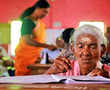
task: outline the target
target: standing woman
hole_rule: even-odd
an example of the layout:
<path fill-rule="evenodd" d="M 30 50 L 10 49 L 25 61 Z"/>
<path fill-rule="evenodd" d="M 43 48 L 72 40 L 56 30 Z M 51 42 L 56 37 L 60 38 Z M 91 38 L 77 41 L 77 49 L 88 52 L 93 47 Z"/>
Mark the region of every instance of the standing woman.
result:
<path fill-rule="evenodd" d="M 52 50 L 57 47 L 53 46 L 55 45 L 51 45 L 45 44 L 45 26 L 44 24 L 40 19 L 44 18 L 48 13 L 50 5 L 49 4 L 46 0 L 39 0 L 31 7 L 26 9 L 23 13 L 20 18 L 22 21 L 21 33 L 21 37 L 18 45 L 16 48 L 15 53 L 15 75 L 20 75 L 18 76 L 24 75 L 28 75 L 30 74 L 30 70 L 27 69 L 27 66 L 30 64 L 34 64 L 35 60 L 36 62 L 37 57 L 41 56 L 40 55 L 40 52 L 42 48 L 47 48 L 51 50 Z"/>

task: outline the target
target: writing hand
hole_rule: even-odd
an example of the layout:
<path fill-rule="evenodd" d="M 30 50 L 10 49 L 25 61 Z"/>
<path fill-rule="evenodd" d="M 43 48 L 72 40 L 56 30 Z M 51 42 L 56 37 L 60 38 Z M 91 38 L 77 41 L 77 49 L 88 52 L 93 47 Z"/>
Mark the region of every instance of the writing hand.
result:
<path fill-rule="evenodd" d="M 61 57 L 57 58 L 54 62 L 54 63 L 51 67 L 46 73 L 49 74 L 54 74 L 66 72 L 70 69 L 71 65 L 69 60 L 63 57 Z"/>

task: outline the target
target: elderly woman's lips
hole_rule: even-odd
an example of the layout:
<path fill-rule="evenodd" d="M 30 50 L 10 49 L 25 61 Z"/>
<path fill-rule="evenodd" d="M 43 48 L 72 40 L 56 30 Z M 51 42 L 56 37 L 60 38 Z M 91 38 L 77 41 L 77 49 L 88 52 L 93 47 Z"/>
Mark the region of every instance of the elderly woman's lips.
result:
<path fill-rule="evenodd" d="M 90 58 L 83 58 L 82 61 L 83 62 L 87 63 L 92 61 L 91 60 Z"/>

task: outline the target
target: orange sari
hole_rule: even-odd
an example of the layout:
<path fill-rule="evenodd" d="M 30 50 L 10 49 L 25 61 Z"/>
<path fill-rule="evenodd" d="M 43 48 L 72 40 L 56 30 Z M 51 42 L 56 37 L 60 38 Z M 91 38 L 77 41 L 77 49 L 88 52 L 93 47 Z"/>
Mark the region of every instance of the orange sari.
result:
<path fill-rule="evenodd" d="M 28 45 L 26 44 L 22 37 L 21 37 L 20 41 L 17 47 L 16 46 L 15 55 L 16 55 L 15 58 L 15 68 L 16 72 L 15 70 L 15 75 L 19 76 L 22 75 L 29 75 L 30 71 L 30 70 L 27 69 L 27 66 L 31 64 L 35 64 L 33 63 L 38 59 L 36 58 L 40 56 L 40 52 L 42 49 L 43 48 Z M 34 36 L 34 40 L 38 42 L 43 43 L 45 42 L 45 26 L 43 22 L 39 21 L 39 26 L 36 26 L 33 31 Z"/>

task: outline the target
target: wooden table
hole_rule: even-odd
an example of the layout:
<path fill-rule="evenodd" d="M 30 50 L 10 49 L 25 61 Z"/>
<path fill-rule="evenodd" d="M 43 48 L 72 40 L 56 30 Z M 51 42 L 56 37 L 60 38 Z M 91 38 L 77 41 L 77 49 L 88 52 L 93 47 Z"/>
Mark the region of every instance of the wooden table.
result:
<path fill-rule="evenodd" d="M 0 90 L 110 90 L 110 84 L 0 84 Z M 45 64 L 47 65 L 43 64 L 44 65 L 40 64 L 33 64 L 35 65 L 31 65 L 31 67 L 28 67 L 33 71 L 30 71 L 34 74 L 42 73 L 50 67 L 52 65 L 49 65 Z M 43 69 L 45 70 L 40 70 Z"/>
<path fill-rule="evenodd" d="M 0 84 L 0 90 L 110 90 L 110 84 L 27 84 L 23 85 L 17 84 Z"/>
<path fill-rule="evenodd" d="M 31 75 L 37 75 L 42 74 L 47 70 L 50 68 L 51 64 L 31 64 L 33 65 L 29 65 L 28 68 L 29 70 L 30 68 L 31 72 L 30 71 Z"/>

